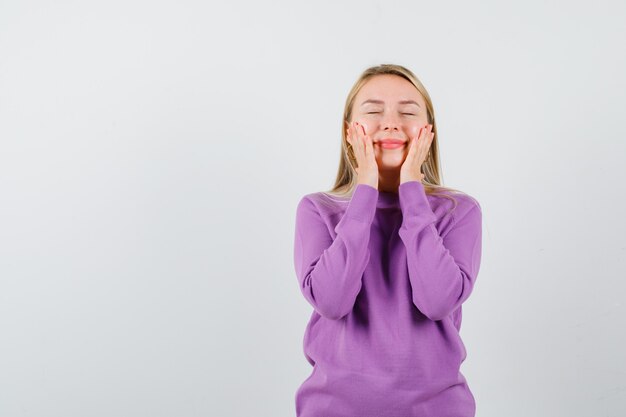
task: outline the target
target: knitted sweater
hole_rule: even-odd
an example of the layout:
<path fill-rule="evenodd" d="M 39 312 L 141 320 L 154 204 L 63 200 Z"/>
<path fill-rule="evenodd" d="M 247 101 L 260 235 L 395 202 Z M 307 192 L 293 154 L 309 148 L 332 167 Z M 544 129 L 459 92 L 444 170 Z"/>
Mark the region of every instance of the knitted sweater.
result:
<path fill-rule="evenodd" d="M 345 200 L 320 192 L 305 195 L 298 204 L 296 214 L 294 254 L 295 269 L 301 292 L 313 310 L 303 338 L 305 358 L 313 367 L 312 372 L 297 390 L 295 397 L 297 417 L 474 417 L 476 401 L 459 369 L 467 354 L 459 334 L 462 315 L 461 305 L 471 294 L 478 274 L 481 255 L 482 216 L 480 204 L 466 193 L 451 194 L 458 202 L 457 206 L 444 197 L 427 195 L 420 180 L 401 183 L 397 193 L 383 192 L 365 184 L 357 185 L 351 197 Z"/>

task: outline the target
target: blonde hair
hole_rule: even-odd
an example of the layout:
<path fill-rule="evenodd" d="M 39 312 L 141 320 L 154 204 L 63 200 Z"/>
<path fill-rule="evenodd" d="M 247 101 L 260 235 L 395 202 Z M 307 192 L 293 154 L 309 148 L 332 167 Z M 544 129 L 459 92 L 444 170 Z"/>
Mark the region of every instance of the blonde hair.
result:
<path fill-rule="evenodd" d="M 388 64 L 383 64 L 368 68 L 359 77 L 348 94 L 345 104 L 342 126 L 342 146 L 337 176 L 333 188 L 325 192 L 328 196 L 343 198 L 350 197 L 357 185 L 357 175 L 354 164 L 355 160 L 352 150 L 346 139 L 347 133 L 347 127 L 351 121 L 353 104 L 356 96 L 364 84 L 372 77 L 378 75 L 389 74 L 399 76 L 411 82 L 422 96 L 426 103 L 428 123 L 432 125 L 433 139 L 429 149 L 430 153 L 422 166 L 422 171 L 425 176 L 421 181 L 427 194 L 440 196 L 450 199 L 455 203 L 452 209 L 458 204 L 457 200 L 450 194 L 463 192 L 452 188 L 443 186 L 439 160 L 437 126 L 432 101 L 426 89 L 416 76 L 408 69 L 400 65 Z"/>

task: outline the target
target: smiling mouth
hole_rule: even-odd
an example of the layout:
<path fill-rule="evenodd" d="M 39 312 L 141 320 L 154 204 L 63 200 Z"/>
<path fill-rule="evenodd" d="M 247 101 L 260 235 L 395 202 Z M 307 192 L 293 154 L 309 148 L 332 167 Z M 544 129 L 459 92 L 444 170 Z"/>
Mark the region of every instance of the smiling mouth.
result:
<path fill-rule="evenodd" d="M 405 145 L 405 143 L 401 141 L 381 141 L 377 143 L 381 148 L 386 149 L 390 149 L 403 148 Z"/>
<path fill-rule="evenodd" d="M 384 138 L 379 140 L 378 139 L 377 143 L 387 143 L 400 144 L 404 144 L 405 142 L 404 140 L 395 138 Z"/>

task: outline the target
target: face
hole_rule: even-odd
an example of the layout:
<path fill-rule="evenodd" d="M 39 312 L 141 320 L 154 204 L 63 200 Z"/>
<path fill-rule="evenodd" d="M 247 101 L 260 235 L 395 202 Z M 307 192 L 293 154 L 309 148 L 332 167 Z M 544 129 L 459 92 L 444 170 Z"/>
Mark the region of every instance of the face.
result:
<path fill-rule="evenodd" d="M 367 81 L 356 95 L 352 110 L 352 120 L 361 123 L 373 142 L 376 159 L 379 170 L 392 170 L 399 169 L 406 158 L 409 138 L 419 135 L 419 130 L 427 125 L 428 121 L 425 101 L 413 84 L 399 76 L 388 74 L 374 76 Z M 389 139 L 395 139 L 400 141 L 398 146 L 391 143 L 383 143 Z"/>

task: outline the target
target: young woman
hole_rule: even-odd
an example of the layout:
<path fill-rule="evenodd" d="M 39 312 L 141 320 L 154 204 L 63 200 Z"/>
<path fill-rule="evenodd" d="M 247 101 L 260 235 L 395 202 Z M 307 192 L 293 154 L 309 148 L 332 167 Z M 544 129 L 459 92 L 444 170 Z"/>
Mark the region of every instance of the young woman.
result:
<path fill-rule="evenodd" d="M 294 255 L 296 273 L 302 293 L 313 309 L 304 337 L 304 354 L 314 369 L 295 394 L 297 417 L 471 417 L 475 415 L 475 399 L 459 369 L 467 353 L 459 334 L 461 322 L 461 305 L 471 294 L 480 266 L 482 217 L 479 203 L 468 194 L 441 185 L 434 109 L 426 89 L 411 71 L 399 65 L 381 65 L 364 70 L 348 95 L 343 116 L 342 149 L 338 175 L 333 190 L 304 195 L 297 206 Z"/>

